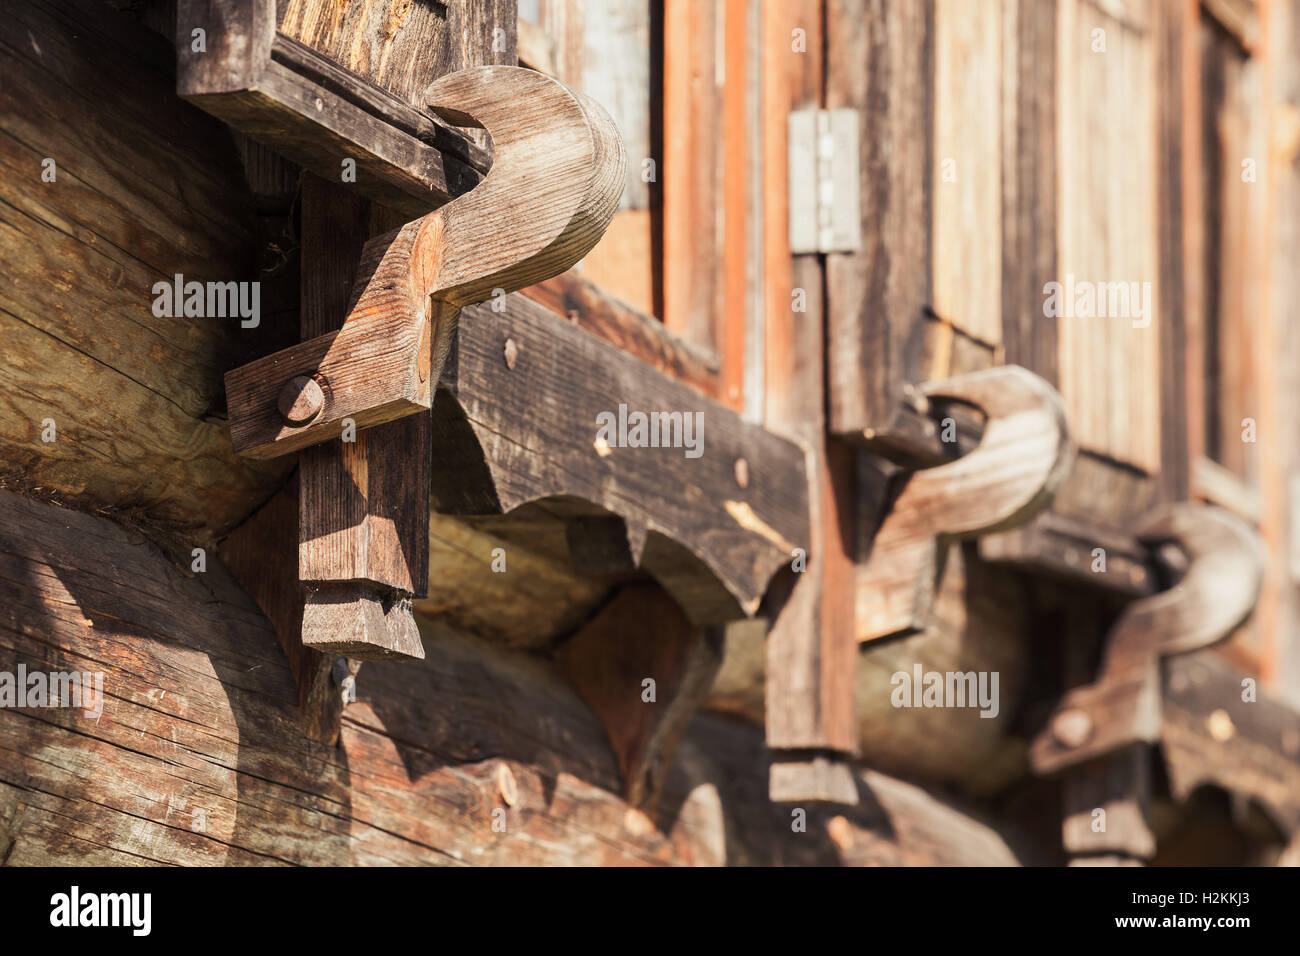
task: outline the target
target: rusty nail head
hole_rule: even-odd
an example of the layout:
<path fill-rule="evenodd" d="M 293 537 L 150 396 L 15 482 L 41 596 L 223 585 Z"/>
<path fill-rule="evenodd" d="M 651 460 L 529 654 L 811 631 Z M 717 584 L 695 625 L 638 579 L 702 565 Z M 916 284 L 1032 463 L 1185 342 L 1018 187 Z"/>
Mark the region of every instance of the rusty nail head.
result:
<path fill-rule="evenodd" d="M 310 377 L 299 375 L 286 382 L 280 392 L 278 399 L 278 409 L 285 422 L 293 427 L 307 424 L 320 414 L 324 406 L 324 394 L 320 384 Z"/>

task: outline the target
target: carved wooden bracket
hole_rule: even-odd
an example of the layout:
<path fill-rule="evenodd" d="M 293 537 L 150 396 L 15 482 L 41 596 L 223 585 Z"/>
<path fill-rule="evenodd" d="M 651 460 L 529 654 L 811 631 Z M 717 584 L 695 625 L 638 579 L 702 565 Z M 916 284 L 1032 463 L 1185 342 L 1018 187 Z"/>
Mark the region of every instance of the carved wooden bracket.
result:
<path fill-rule="evenodd" d="M 565 520 L 570 558 L 579 572 L 598 574 L 648 573 L 678 602 L 694 627 L 716 625 L 755 614 L 774 572 L 808 550 L 809 508 L 804 450 L 582 330 L 522 295 L 511 295 L 500 312 L 488 303 L 469 307 L 455 331 L 433 412 L 434 436 L 433 502 L 442 514 L 500 515 L 500 529 L 528 518 L 511 514 L 534 501 Z"/>
<path fill-rule="evenodd" d="M 1251 801 L 1259 805 L 1284 836 L 1300 832 L 1300 711 L 1255 687 L 1253 696 L 1246 696 L 1244 674 L 1213 653 L 1195 653 L 1173 657 L 1165 664 L 1162 685 L 1162 712 L 1160 745 L 1172 797 L 1185 801 L 1195 789 L 1208 782 L 1234 795 L 1234 808 Z"/>
<path fill-rule="evenodd" d="M 1257 536 L 1243 521 L 1215 507 L 1186 503 L 1165 506 L 1137 535 L 1175 575 L 1184 567 L 1173 588 L 1132 602 L 1119 617 L 1107 639 L 1100 671 L 1095 682 L 1070 691 L 1030 750 L 1034 771 L 1044 775 L 1133 744 L 1158 742 L 1161 730 L 1161 659 L 1202 648 L 1226 639 L 1250 614 L 1258 598 L 1264 565 Z"/>
<path fill-rule="evenodd" d="M 1045 507 L 1070 470 L 1074 456 L 1061 399 L 1049 383 L 1020 366 L 1003 366 L 928 384 L 922 390 L 927 399 L 965 402 L 987 415 L 982 438 L 977 448 L 955 461 L 910 473 L 873 539 L 870 556 L 857 571 L 856 630 L 859 642 L 923 630 L 934 598 L 949 542 L 1007 528 L 1026 521 Z"/>
<path fill-rule="evenodd" d="M 341 436 L 349 421 L 357 430 L 381 424 L 431 407 L 432 395 L 460 307 L 549 278 L 572 266 L 597 242 L 612 218 L 622 191 L 624 156 L 618 133 L 603 108 L 554 79 L 523 68 L 495 66 L 460 71 L 436 81 L 426 93 L 430 108 L 453 123 L 486 127 L 494 143 L 494 163 L 485 180 L 470 193 L 429 214 L 367 243 L 349 311 L 342 328 L 232 370 L 226 376 L 231 435 L 235 450 L 250 458 L 272 458 Z"/>
<path fill-rule="evenodd" d="M 427 432 L 386 433 L 371 450 L 356 434 L 428 409 L 463 306 L 548 278 L 569 268 L 596 243 L 612 217 L 622 188 L 623 150 L 613 123 L 599 106 L 550 77 L 515 67 L 487 66 L 452 73 L 434 82 L 425 94 L 431 109 L 450 123 L 486 128 L 494 143 L 492 168 L 477 188 L 439 209 L 365 242 L 342 327 L 228 372 L 226 382 L 232 442 L 239 453 L 256 458 L 276 457 L 343 437 L 335 451 L 304 466 L 300 571 L 308 587 L 302 629 L 303 642 L 329 655 L 365 659 L 424 656 L 411 611 L 411 597 L 424 593 L 428 544 L 422 528 L 428 512 Z M 316 217 L 347 205 L 346 197 L 313 194 Z M 410 458 L 404 462 L 400 444 L 408 442 Z M 305 305 L 319 291 L 305 288 Z"/>

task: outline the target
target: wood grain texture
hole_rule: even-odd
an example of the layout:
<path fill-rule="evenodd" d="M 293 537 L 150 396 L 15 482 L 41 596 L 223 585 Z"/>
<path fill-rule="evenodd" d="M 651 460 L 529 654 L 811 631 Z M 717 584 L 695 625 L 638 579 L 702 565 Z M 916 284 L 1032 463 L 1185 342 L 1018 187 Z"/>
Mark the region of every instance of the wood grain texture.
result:
<path fill-rule="evenodd" d="M 573 269 L 560 275 L 520 290 L 523 294 L 595 335 L 633 355 L 646 364 L 714 398 L 722 393 L 717 358 L 676 336 L 654 317 L 627 305 Z"/>
<path fill-rule="evenodd" d="M 417 216 L 478 184 L 486 168 L 485 156 L 472 141 L 438 124 L 417 108 L 422 105 L 406 86 L 453 68 L 444 64 L 477 65 L 485 60 L 457 60 L 456 25 L 429 16 L 432 10 L 424 4 L 380 3 L 355 7 L 342 24 L 328 10 L 328 4 L 294 2 L 279 25 L 274 1 L 180 0 L 176 18 L 177 92 L 184 98 L 307 169 L 337 181 L 344 159 L 356 161 L 356 187 L 368 196 Z M 206 30 L 208 50 L 193 50 L 192 31 Z M 458 18 L 462 10 L 493 11 L 496 5 L 455 5 Z M 473 49 L 491 50 L 491 32 L 485 42 L 475 43 Z M 416 70 L 412 55 L 423 47 L 424 52 Z M 501 48 L 513 56 L 513 42 Z"/>
<path fill-rule="evenodd" d="M 521 295 L 512 295 L 500 314 L 487 304 L 470 306 L 457 327 L 433 412 L 435 435 L 434 502 L 440 512 L 465 515 L 505 514 L 529 502 L 552 498 L 554 508 L 568 502 L 567 517 L 614 515 L 623 520 L 620 562 L 606 570 L 643 569 L 658 579 L 697 625 L 714 624 L 755 613 L 772 575 L 809 536 L 804 453 L 795 446 L 568 323 Z M 699 457 L 687 457 L 689 432 L 678 429 L 677 447 L 619 447 L 616 436 L 601 442 L 599 413 L 619 416 L 620 404 L 628 411 L 696 416 Z M 748 478 L 743 486 L 736 478 L 738 459 L 745 459 Z M 514 367 L 504 359 L 506 341 L 514 344 Z"/>
<path fill-rule="evenodd" d="M 851 0 L 834 0 L 827 5 L 827 18 L 836 25 L 827 35 L 826 107 L 859 109 L 861 117 L 860 186 L 863 246 L 857 253 L 827 255 L 827 361 L 829 430 L 871 442 L 889 437 L 896 429 L 904 384 L 928 378 L 920 364 L 921 339 L 927 311 L 933 303 L 932 222 L 935 157 L 933 137 L 935 49 L 934 3 L 894 3 L 876 0 L 863 5 Z"/>
<path fill-rule="evenodd" d="M 806 786 L 805 800 L 842 794 L 843 772 L 817 762 L 842 763 L 854 748 L 852 674 L 852 568 L 854 513 L 852 451 L 829 439 L 825 428 L 827 279 L 818 256 L 793 256 L 789 240 L 788 180 L 789 124 L 769 119 L 821 105 L 823 70 L 829 65 L 822 57 L 829 39 L 821 3 L 804 1 L 785 7 L 764 4 L 759 14 L 758 53 L 761 62 L 762 156 L 762 322 L 762 401 L 764 422 L 799 441 L 807 457 L 807 492 L 811 536 L 802 565 L 791 561 L 768 596 L 766 613 L 773 623 L 766 644 L 766 736 L 781 765 L 769 782 L 773 796 L 785 799 L 799 796 L 796 788 Z M 795 312 L 794 290 L 802 291 L 806 311 Z M 796 50 L 794 29 L 800 29 L 805 48 Z"/>
<path fill-rule="evenodd" d="M 1244 700 L 1244 679 L 1255 675 L 1242 673 L 1213 652 L 1198 652 L 1171 658 L 1162 670 L 1162 698 L 1160 750 L 1167 771 L 1171 794 L 1178 800 L 1187 800 L 1197 788 L 1208 783 L 1261 806 L 1282 835 L 1293 833 L 1300 824 L 1300 714 L 1284 700 L 1262 689 L 1253 701 Z"/>
<path fill-rule="evenodd" d="M 719 635 L 693 626 L 664 590 L 654 583 L 633 583 L 623 588 L 587 623 L 561 646 L 556 657 L 558 665 L 602 722 L 618 760 L 627 801 L 652 813 L 659 801 L 677 747 L 715 675 L 722 658 Z"/>
<path fill-rule="evenodd" d="M 179 273 L 198 281 L 258 280 L 254 219 L 237 157 L 222 126 L 174 99 L 167 43 L 102 4 L 13 4 L 0 24 L 0 131 L 0 252 L 7 281 L 0 283 L 0 461 L 0 486 L 44 489 L 43 493 L 197 534 L 229 530 L 283 481 L 284 465 L 241 462 L 227 445 L 219 373 L 273 334 L 266 326 L 242 330 L 238 320 L 156 316 L 152 286 Z M 55 162 L 55 182 L 42 182 L 42 163 L 47 158 Z M 56 441 L 41 441 L 47 417 L 56 425 Z"/>
<path fill-rule="evenodd" d="M 909 474 L 872 539 L 869 556 L 858 567 L 856 632 L 859 642 L 923 629 L 948 546 L 953 539 L 973 536 L 1022 523 L 1046 507 L 1073 465 L 1073 452 L 1059 395 L 1046 382 L 1019 366 L 1005 366 L 926 385 L 928 396 L 959 400 L 974 406 L 987 414 L 981 442 L 975 450 L 953 462 Z"/>
<path fill-rule="evenodd" d="M 681 743 L 656 817 L 628 813 L 613 752 L 597 719 L 554 669 L 531 655 L 508 653 L 422 621 L 435 653 L 419 665 L 369 663 L 342 724 L 339 747 L 314 742 L 300 734 L 294 684 L 268 621 L 216 560 L 203 575 L 188 577 L 145 541 L 105 519 L 0 494 L 0 669 L 104 670 L 106 707 L 98 720 L 74 709 L 0 709 L 0 853 L 8 865 L 798 865 L 887 862 L 1016 865 L 1011 829 L 926 790 L 868 771 L 859 775 L 863 806 L 838 814 L 810 806 L 807 833 L 793 833 L 789 810 L 766 801 L 767 763 L 760 732 L 723 720 L 697 720 Z M 500 791 L 505 770 L 515 784 L 509 804 Z M 506 828 L 492 829 L 496 810 Z"/>
<path fill-rule="evenodd" d="M 623 155 L 617 132 L 602 108 L 549 77 L 516 67 L 480 67 L 442 77 L 426 94 L 433 109 L 452 122 L 488 128 L 494 142 L 494 166 L 482 185 L 455 202 L 366 244 L 350 311 L 339 333 L 314 339 L 227 373 L 232 442 L 241 455 L 271 458 L 339 436 L 348 417 L 359 430 L 426 409 L 459 307 L 548 278 L 572 266 L 599 238 L 614 211 L 622 181 Z M 325 408 L 312 423 L 287 427 L 274 404 L 282 383 L 297 375 L 320 376 L 326 392 Z"/>
<path fill-rule="evenodd" d="M 1165 559 L 1187 564 L 1171 588 L 1129 604 L 1109 633 L 1097 679 L 1066 694 L 1045 729 L 1035 740 L 1030 754 L 1036 772 L 1049 773 L 1135 743 L 1154 743 L 1159 737 L 1161 704 L 1160 665 L 1163 658 L 1196 650 L 1226 639 L 1250 614 L 1258 597 L 1263 570 L 1257 535 L 1235 517 L 1212 507 L 1184 503 L 1162 507 L 1139 532 L 1139 539 Z"/>
<path fill-rule="evenodd" d="M 301 643 L 332 657 L 385 659 L 391 656 L 424 657 L 411 611 L 411 598 L 424 595 L 428 577 L 428 486 L 431 463 L 431 430 L 427 416 L 414 415 L 359 433 L 355 441 L 326 443 L 304 450 L 299 462 L 298 578 L 305 584 L 306 602 L 302 618 Z M 343 187 L 306 173 L 302 183 L 300 332 L 305 340 L 336 328 L 346 314 L 361 251 L 372 234 L 387 232 L 393 215 Z"/>
<path fill-rule="evenodd" d="M 1001 186 L 1002 172 L 1003 0 L 989 0 L 975 5 L 961 0 L 936 0 L 934 11 L 934 134 L 932 258 L 933 278 L 932 308 L 938 315 L 981 341 L 996 345 L 1001 341 L 1002 321 L 1001 289 L 1002 245 L 993 238 L 1003 235 Z"/>
<path fill-rule="evenodd" d="M 1006 363 L 1027 367 L 1054 386 L 1059 386 L 1056 324 L 1042 315 L 1043 286 L 1058 274 L 1057 226 L 1058 185 L 1056 72 L 1057 68 L 1057 4 L 1023 0 L 1003 0 L 1002 79 L 1001 274 L 1002 344 Z"/>
<path fill-rule="evenodd" d="M 1120 282 L 1131 293 L 1130 283 L 1150 283 L 1144 314 L 1061 314 L 1057 319 L 1059 386 L 1078 445 L 1154 474 L 1160 467 L 1160 336 L 1166 308 L 1159 283 L 1157 162 L 1156 61 L 1147 2 L 1135 3 L 1105 13 L 1081 0 L 1068 0 L 1059 5 L 1057 71 L 1059 189 L 1057 226 L 1060 275 L 1053 278 L 1067 288 L 1070 280 L 1095 284 L 1098 298 L 1112 299 L 1103 284 Z M 1105 30 L 1105 52 L 1093 51 L 1093 29 Z M 1126 312 L 1120 303 L 1105 312 Z M 1061 301 L 1078 296 L 1062 290 Z"/>

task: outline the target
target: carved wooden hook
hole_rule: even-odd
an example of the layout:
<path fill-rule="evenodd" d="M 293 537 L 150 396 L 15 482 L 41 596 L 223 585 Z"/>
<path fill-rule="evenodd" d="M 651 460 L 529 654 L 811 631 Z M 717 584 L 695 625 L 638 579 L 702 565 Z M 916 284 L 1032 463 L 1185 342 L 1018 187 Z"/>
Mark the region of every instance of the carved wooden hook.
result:
<path fill-rule="evenodd" d="M 953 539 L 975 536 L 1021 524 L 1046 507 L 1072 467 L 1075 451 L 1068 437 L 1064 407 L 1058 393 L 1045 380 L 1020 366 L 1002 366 L 925 385 L 923 391 L 928 398 L 961 401 L 983 410 L 987 417 L 980 446 L 955 461 L 912 473 L 875 536 L 868 561 L 858 569 L 856 615 L 858 640 L 865 641 L 924 629 L 934 599 L 945 550 Z"/>
<path fill-rule="evenodd" d="M 367 243 L 347 319 L 341 328 L 230 371 L 225 377 L 232 442 L 238 453 L 253 458 L 272 458 L 340 436 L 349 420 L 359 430 L 428 409 L 460 307 L 552 277 L 572 266 L 598 241 L 614 214 L 622 189 L 625 156 L 616 128 L 601 106 L 552 78 L 518 67 L 486 66 L 453 73 L 431 84 L 426 97 L 433 110 L 453 123 L 485 127 L 493 139 L 494 161 L 486 179 L 470 192 L 435 211 Z"/>
<path fill-rule="evenodd" d="M 1155 743 L 1161 731 L 1160 659 L 1205 647 L 1226 639 L 1249 615 L 1258 597 L 1262 579 L 1263 559 L 1258 539 L 1248 526 L 1229 513 L 1210 506 L 1182 503 L 1168 506 L 1140 530 L 1138 538 L 1159 554 L 1172 544 L 1186 555 L 1187 567 L 1173 588 L 1132 602 L 1120 616 L 1109 635 L 1097 681 L 1070 691 L 1030 750 L 1034 771 L 1044 775 L 1137 742 Z"/>

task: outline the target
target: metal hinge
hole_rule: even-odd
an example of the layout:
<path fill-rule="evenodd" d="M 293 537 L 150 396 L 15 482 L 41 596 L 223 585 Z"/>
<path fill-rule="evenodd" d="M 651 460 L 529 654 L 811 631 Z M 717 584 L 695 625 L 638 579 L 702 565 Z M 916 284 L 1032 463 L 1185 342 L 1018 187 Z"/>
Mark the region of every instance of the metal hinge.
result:
<path fill-rule="evenodd" d="M 789 214 L 791 251 L 796 254 L 857 251 L 860 247 L 861 237 L 859 182 L 858 111 L 851 109 L 823 110 L 811 109 L 790 112 L 788 119 Z"/>

